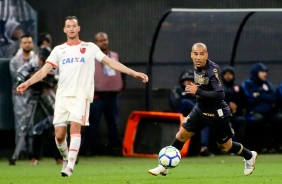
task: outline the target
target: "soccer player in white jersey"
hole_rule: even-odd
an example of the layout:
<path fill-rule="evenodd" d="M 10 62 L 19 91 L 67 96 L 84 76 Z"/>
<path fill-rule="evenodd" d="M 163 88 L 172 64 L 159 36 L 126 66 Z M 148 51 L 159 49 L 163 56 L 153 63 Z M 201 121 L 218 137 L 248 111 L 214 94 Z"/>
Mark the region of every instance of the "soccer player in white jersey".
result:
<path fill-rule="evenodd" d="M 148 76 L 143 73 L 137 72 L 129 68 L 118 62 L 114 61 L 105 55 L 103 53 L 94 43 L 80 41 L 79 36 L 80 28 L 77 17 L 73 16 L 68 16 L 65 20 L 64 32 L 67 38 L 67 42 L 61 45 L 55 47 L 46 61 L 45 65 L 29 79 L 17 87 L 17 91 L 22 94 L 29 86 L 43 79 L 53 67 L 58 68 L 60 73 L 56 98 L 54 117 L 53 123 L 55 127 L 55 139 L 58 149 L 63 157 L 64 161 L 63 167 L 61 173 L 62 176 L 70 176 L 72 175 L 75 163 L 81 143 L 81 126 L 88 125 L 89 105 L 93 100 L 94 90 L 94 85 L 95 59 L 107 65 L 113 69 L 121 72 L 140 80 L 145 83 L 148 82 Z M 70 144 L 68 149 L 66 138 L 67 125 L 70 124 Z"/>

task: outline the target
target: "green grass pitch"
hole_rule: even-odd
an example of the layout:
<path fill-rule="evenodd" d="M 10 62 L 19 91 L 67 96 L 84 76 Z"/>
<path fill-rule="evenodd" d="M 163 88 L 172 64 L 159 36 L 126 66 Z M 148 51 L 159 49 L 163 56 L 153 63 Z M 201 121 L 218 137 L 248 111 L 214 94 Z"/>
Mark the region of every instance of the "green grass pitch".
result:
<path fill-rule="evenodd" d="M 241 157 L 225 155 L 217 156 L 211 158 L 195 157 L 186 157 L 182 159 L 180 164 L 177 168 L 171 169 L 169 175 L 165 176 L 152 176 L 147 173 L 148 169 L 156 166 L 158 160 L 151 158 L 136 158 L 114 157 L 80 157 L 79 162 L 76 166 L 73 175 L 67 179 L 60 176 L 61 166 L 55 164 L 55 161 L 50 158 L 43 159 L 38 166 L 31 166 L 29 161 L 17 161 L 16 166 L 9 166 L 7 160 L 0 160 L 0 184 L 23 184 L 36 183 L 41 184 L 45 183 L 56 184 L 85 184 L 89 183 L 102 184 L 180 184 L 269 184 L 282 184 L 282 155 L 276 154 L 274 155 L 259 155 L 254 173 L 249 176 L 243 176 L 244 161 Z"/>

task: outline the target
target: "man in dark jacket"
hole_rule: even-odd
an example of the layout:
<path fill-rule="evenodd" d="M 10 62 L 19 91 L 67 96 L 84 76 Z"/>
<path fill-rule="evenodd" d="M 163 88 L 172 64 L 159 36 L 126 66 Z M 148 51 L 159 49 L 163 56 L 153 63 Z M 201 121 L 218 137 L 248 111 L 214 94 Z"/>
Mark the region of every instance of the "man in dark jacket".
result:
<path fill-rule="evenodd" d="M 247 97 L 247 114 L 248 124 L 247 131 L 249 139 L 248 139 L 250 146 L 255 146 L 263 152 L 266 151 L 273 151 L 274 146 L 274 141 L 275 135 L 273 135 L 274 131 L 273 129 L 275 124 L 277 124 L 282 121 L 281 114 L 275 112 L 275 108 L 276 97 L 275 90 L 270 82 L 266 80 L 268 70 L 266 66 L 261 63 L 253 65 L 251 71 L 251 75 L 249 79 L 244 81 L 243 82 L 242 86 L 244 90 Z"/>
<path fill-rule="evenodd" d="M 95 102 L 90 105 L 90 113 L 89 118 L 90 126 L 86 130 L 86 140 L 89 142 L 86 142 L 86 155 L 92 155 L 98 152 L 97 151 L 95 145 L 98 143 L 94 141 L 98 139 L 98 137 L 100 124 L 103 116 L 104 116 L 107 127 L 108 143 L 105 147 L 105 153 L 110 155 L 121 156 L 121 142 L 119 136 L 119 124 L 118 120 L 119 116 L 119 93 L 123 90 L 124 84 L 121 72 L 115 70 L 104 64 L 100 62 L 96 61 L 95 64 L 95 92 L 94 96 Z M 107 34 L 103 32 L 100 32 L 95 35 L 95 44 L 100 48 L 102 52 L 110 58 L 119 63 L 119 57 L 117 52 L 110 50 L 109 39 Z"/>
<path fill-rule="evenodd" d="M 281 122 L 277 124 L 276 123 L 275 132 L 276 138 L 276 142 L 277 150 L 280 152 L 282 152 L 282 137 L 281 132 L 282 126 L 282 122 Z M 280 116 L 282 116 L 282 87 L 282 83 L 280 83 L 276 91 L 277 100 L 276 101 L 276 106 Z"/>
<path fill-rule="evenodd" d="M 243 110 L 245 107 L 246 97 L 244 91 L 240 85 L 235 84 L 235 72 L 233 67 L 229 66 L 226 66 L 222 71 L 222 78 L 224 87 L 225 95 L 225 100 L 226 102 L 229 106 L 232 113 L 232 118 L 231 116 L 230 121 L 235 132 L 234 140 L 238 141 L 239 142 L 244 143 L 245 134 L 246 130 L 246 122 L 247 122 L 245 117 L 243 114 Z"/>
<path fill-rule="evenodd" d="M 185 70 L 180 74 L 179 79 L 179 84 L 176 86 L 174 88 L 171 92 L 170 97 L 170 105 L 172 109 L 176 112 L 182 113 L 185 117 L 186 116 L 191 112 L 196 103 L 196 96 L 185 92 L 185 87 L 190 84 L 194 82 L 194 72 L 191 70 Z M 210 136 L 210 126 L 209 128 L 208 126 L 201 130 L 201 144 L 200 155 L 203 156 L 214 156 L 214 154 L 210 152 L 208 148 Z"/>

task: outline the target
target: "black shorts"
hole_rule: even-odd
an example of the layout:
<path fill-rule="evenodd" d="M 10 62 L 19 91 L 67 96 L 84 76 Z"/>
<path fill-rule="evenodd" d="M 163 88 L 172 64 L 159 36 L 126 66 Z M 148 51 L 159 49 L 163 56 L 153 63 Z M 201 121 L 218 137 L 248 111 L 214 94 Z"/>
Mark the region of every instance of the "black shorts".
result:
<path fill-rule="evenodd" d="M 203 115 L 199 109 L 195 108 L 193 108 L 189 115 L 186 118 L 182 125 L 182 127 L 186 129 L 187 131 L 197 133 L 207 126 L 210 126 L 215 133 L 217 144 L 222 144 L 226 142 L 231 138 L 234 136 L 234 132 L 229 121 L 229 117 L 222 118 L 218 117 L 214 117 Z"/>

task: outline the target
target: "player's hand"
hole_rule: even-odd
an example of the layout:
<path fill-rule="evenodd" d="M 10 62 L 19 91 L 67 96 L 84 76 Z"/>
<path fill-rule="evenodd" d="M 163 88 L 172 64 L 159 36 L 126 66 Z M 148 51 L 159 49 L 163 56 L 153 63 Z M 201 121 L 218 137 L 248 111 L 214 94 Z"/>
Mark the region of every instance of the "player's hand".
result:
<path fill-rule="evenodd" d="M 23 94 L 29 86 L 29 82 L 26 81 L 26 82 L 20 84 L 16 89 L 19 94 Z"/>
<path fill-rule="evenodd" d="M 148 76 L 145 74 L 140 72 L 136 72 L 133 74 L 133 78 L 134 76 L 135 78 L 140 80 L 144 83 L 147 83 L 149 80 Z"/>
<path fill-rule="evenodd" d="M 195 94 L 198 89 L 198 86 L 193 83 L 192 83 L 188 85 L 186 85 L 185 90 L 185 92 L 191 94 Z"/>

